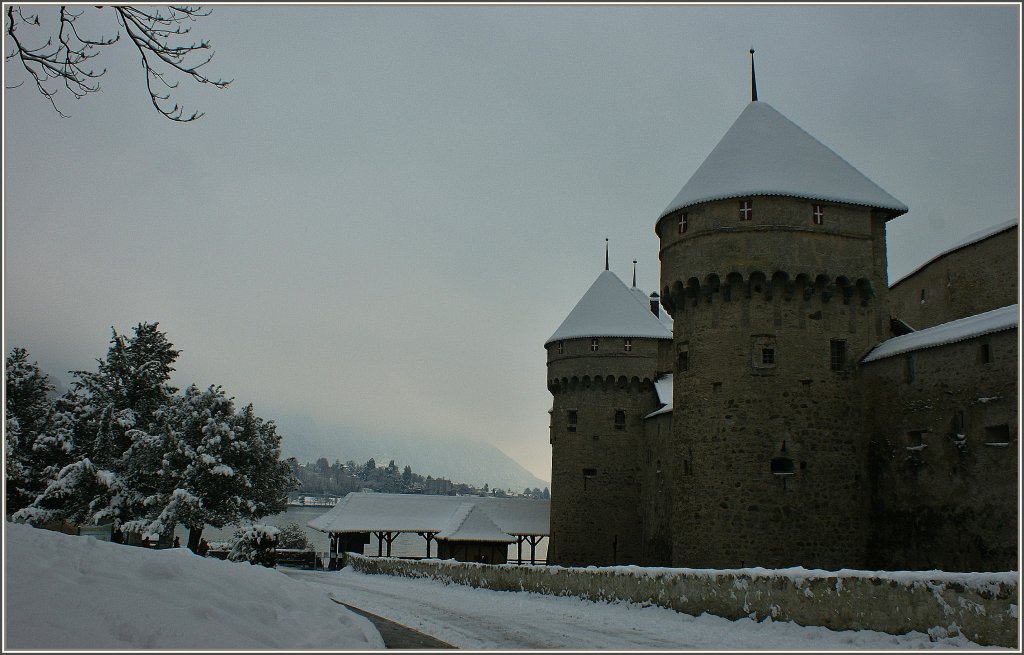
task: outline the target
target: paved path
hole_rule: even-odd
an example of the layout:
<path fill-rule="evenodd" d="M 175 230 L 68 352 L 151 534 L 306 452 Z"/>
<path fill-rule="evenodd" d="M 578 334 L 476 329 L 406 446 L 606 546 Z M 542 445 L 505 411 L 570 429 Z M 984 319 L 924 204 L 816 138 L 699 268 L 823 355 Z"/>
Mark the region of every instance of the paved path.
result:
<path fill-rule="evenodd" d="M 331 600 L 369 619 L 379 631 L 388 649 L 456 649 L 452 645 L 392 621 L 368 612 L 333 598 Z"/>

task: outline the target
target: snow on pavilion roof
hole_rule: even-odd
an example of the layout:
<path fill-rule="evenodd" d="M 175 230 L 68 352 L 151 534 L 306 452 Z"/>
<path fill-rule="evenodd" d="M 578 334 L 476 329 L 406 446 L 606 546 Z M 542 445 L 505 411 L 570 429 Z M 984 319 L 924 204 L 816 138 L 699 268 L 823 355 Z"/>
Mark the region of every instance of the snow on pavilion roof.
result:
<path fill-rule="evenodd" d="M 545 346 L 555 341 L 588 337 L 610 337 L 672 339 L 671 330 L 650 311 L 649 301 L 641 301 L 642 292 L 635 294 L 611 271 L 605 270 L 598 277 L 553 335 L 545 342 Z"/>
<path fill-rule="evenodd" d="M 893 281 L 889 281 L 889 287 L 891 288 L 903 281 L 944 256 L 973 244 L 984 240 L 1018 226 L 1018 219 L 1013 219 L 972 233 L 935 255 L 925 262 L 912 270 Z"/>
<path fill-rule="evenodd" d="M 365 493 L 352 492 L 328 511 L 307 523 L 309 527 L 322 532 L 368 532 L 379 531 L 402 532 L 438 532 L 459 529 L 459 524 L 452 524 L 455 519 L 467 520 L 467 516 L 459 516 L 460 508 L 467 504 L 479 510 L 499 531 L 509 535 L 548 535 L 550 501 L 522 498 Z M 466 529 L 467 535 L 476 523 L 475 517 Z"/>
<path fill-rule="evenodd" d="M 788 196 L 866 206 L 889 210 L 898 215 L 908 212 L 908 208 L 861 173 L 837 154 L 764 102 L 752 101 L 743 111 L 721 140 L 658 219 L 674 211 L 697 204 L 723 199 L 762 195 Z"/>
<path fill-rule="evenodd" d="M 515 538 L 500 530 L 484 511 L 471 503 L 463 503 L 456 511 L 450 520 L 447 527 L 435 535 L 438 540 L 457 541 L 492 542 L 510 543 L 514 542 Z"/>
<path fill-rule="evenodd" d="M 921 349 L 949 344 L 995 332 L 1016 328 L 1018 324 L 1018 304 L 1013 304 L 1005 307 L 941 324 L 887 340 L 872 350 L 861 362 L 865 363 Z"/>

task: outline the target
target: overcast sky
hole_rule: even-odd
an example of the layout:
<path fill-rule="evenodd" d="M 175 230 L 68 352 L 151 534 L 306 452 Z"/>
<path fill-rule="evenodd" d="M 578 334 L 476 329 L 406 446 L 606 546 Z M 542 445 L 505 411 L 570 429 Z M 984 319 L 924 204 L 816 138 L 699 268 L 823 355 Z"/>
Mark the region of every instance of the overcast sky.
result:
<path fill-rule="evenodd" d="M 124 42 L 100 57 L 104 91 L 80 101 L 58 97 L 64 120 L 27 84 L 4 93 L 4 348 L 25 347 L 46 371 L 66 382 L 71 369 L 92 369 L 107 350 L 111 325 L 124 333 L 140 321 L 158 322 L 181 352 L 174 383 L 217 384 L 281 426 L 286 450 L 301 416 L 350 434 L 442 435 L 490 441 L 544 480 L 551 478 L 544 343 L 603 269 L 605 237 L 611 240 L 611 267 L 628 285 L 634 258 L 640 288 L 657 290 L 659 266 L 653 223 L 749 102 L 749 47 L 756 48 L 758 95 L 911 208 L 888 229 L 890 278 L 899 277 L 968 233 L 1019 217 L 1020 10 L 1012 6 L 217 6 L 194 30 L 217 50 L 207 74 L 235 80 L 224 91 L 182 85 L 180 99 L 207 114 L 195 124 L 172 124 L 150 108 L 137 56 Z M 7 87 L 25 78 L 17 66 L 5 64 Z"/>

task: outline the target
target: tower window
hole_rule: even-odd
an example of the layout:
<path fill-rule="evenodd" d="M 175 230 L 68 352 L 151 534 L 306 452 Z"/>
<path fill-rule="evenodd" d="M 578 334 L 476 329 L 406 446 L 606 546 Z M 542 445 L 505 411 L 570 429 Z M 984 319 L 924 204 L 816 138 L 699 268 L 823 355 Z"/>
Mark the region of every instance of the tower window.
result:
<path fill-rule="evenodd" d="M 597 338 L 593 338 L 591 342 L 591 344 L 590 348 L 592 352 L 597 352 L 599 349 L 599 341 Z"/>
<path fill-rule="evenodd" d="M 824 214 L 822 205 L 818 204 L 814 204 L 812 211 L 812 220 L 813 224 L 818 225 L 823 225 L 823 220 Z"/>
<path fill-rule="evenodd" d="M 740 209 L 739 209 L 741 221 L 747 221 L 752 220 L 752 201 L 748 200 L 744 200 L 740 202 Z"/>
<path fill-rule="evenodd" d="M 774 475 L 793 475 L 795 472 L 794 460 L 784 457 L 771 458 L 770 467 L 771 473 Z"/>
<path fill-rule="evenodd" d="M 614 425 L 616 430 L 625 430 L 626 424 L 626 418 L 625 411 L 621 410 L 616 410 L 614 416 Z"/>
<path fill-rule="evenodd" d="M 679 234 L 683 234 L 687 232 L 688 228 L 688 213 L 685 212 L 680 215 L 678 228 L 679 230 Z"/>
<path fill-rule="evenodd" d="M 632 349 L 632 340 L 630 339 L 624 339 L 624 350 L 629 353 Z"/>
<path fill-rule="evenodd" d="M 925 299 L 926 293 L 925 289 L 921 289 L 920 294 L 920 302 L 921 304 L 925 303 Z"/>
<path fill-rule="evenodd" d="M 979 357 L 980 363 L 986 364 L 992 362 L 992 352 L 991 345 L 987 343 L 980 344 Z"/>
<path fill-rule="evenodd" d="M 905 358 L 904 367 L 905 383 L 914 383 L 915 373 L 914 358 L 912 353 L 908 353 Z"/>
<path fill-rule="evenodd" d="M 677 372 L 684 372 L 688 370 L 688 350 L 683 350 L 678 353 Z"/>
<path fill-rule="evenodd" d="M 830 368 L 834 371 L 843 371 L 846 367 L 846 340 L 830 340 Z"/>
<path fill-rule="evenodd" d="M 560 354 L 564 354 L 564 342 L 560 341 L 557 344 L 557 353 Z"/>
<path fill-rule="evenodd" d="M 567 432 L 576 432 L 577 430 L 578 414 L 577 410 L 569 410 L 567 413 Z"/>
<path fill-rule="evenodd" d="M 751 363 L 754 368 L 767 372 L 763 369 L 771 369 L 775 367 L 776 363 L 776 340 L 774 336 L 770 335 L 753 335 L 752 340 Z"/>

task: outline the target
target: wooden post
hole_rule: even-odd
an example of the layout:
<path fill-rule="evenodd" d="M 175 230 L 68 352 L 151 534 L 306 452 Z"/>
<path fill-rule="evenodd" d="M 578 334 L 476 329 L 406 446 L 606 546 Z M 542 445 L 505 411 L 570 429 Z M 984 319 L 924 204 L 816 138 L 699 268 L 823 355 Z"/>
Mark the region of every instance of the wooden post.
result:
<path fill-rule="evenodd" d="M 401 533 L 393 532 L 387 532 L 385 538 L 387 542 L 387 556 L 391 557 L 392 544 L 395 539 Z"/>
<path fill-rule="evenodd" d="M 517 558 L 517 562 L 520 566 L 523 562 L 522 549 L 523 542 L 525 537 L 522 535 L 517 535 L 517 550 L 518 554 Z"/>
<path fill-rule="evenodd" d="M 536 559 L 535 554 L 536 546 L 543 537 L 542 535 L 540 536 L 528 536 L 527 538 L 530 544 L 530 561 L 531 565 L 535 564 Z"/>

